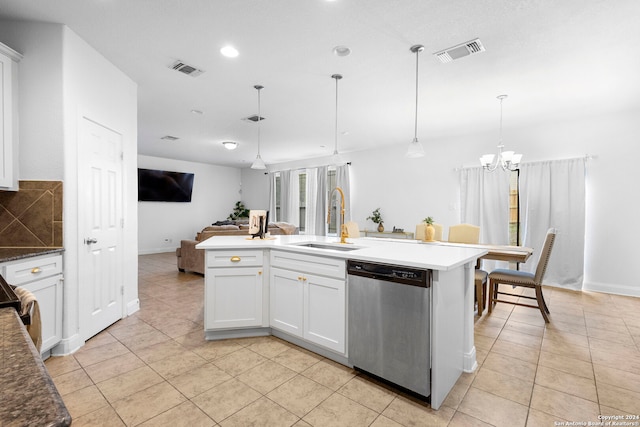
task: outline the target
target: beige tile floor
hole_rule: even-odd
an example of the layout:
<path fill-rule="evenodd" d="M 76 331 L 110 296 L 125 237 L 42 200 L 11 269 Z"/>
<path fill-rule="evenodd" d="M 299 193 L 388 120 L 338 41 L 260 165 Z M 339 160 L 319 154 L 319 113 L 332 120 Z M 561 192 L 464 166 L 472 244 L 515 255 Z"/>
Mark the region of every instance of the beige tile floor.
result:
<path fill-rule="evenodd" d="M 552 314 L 552 322 L 545 326 L 540 313 L 533 309 L 498 303 L 493 313 L 476 319 L 475 334 L 479 369 L 470 374 L 463 374 L 439 410 L 354 371 L 281 340 L 269 337 L 208 342 L 203 339 L 203 277 L 177 272 L 173 253 L 139 256 L 139 281 L 140 311 L 103 331 L 73 355 L 48 359 L 45 363 L 73 418 L 73 426 L 119 426 L 123 425 L 170 426 L 377 426 L 553 426 L 562 421 L 596 421 L 599 415 L 640 415 L 640 298 L 545 288 L 544 292 Z"/>

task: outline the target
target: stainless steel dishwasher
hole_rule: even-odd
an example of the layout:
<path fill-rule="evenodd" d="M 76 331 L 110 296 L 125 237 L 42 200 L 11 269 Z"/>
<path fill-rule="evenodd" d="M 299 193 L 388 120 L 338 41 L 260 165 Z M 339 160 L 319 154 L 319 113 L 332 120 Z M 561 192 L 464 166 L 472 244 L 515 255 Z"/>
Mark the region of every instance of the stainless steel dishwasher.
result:
<path fill-rule="evenodd" d="M 348 361 L 356 368 L 384 379 L 424 396 L 429 396 L 431 392 L 430 381 L 431 376 L 430 325 L 431 271 L 398 266 L 349 260 L 347 264 L 348 278 Z"/>

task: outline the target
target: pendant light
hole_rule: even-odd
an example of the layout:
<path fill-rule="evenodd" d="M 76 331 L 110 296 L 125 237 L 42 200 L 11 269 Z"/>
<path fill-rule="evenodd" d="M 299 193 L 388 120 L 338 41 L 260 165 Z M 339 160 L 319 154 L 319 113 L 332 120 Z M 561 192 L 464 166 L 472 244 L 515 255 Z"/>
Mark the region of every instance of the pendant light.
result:
<path fill-rule="evenodd" d="M 406 156 L 410 158 L 416 158 L 425 156 L 424 149 L 422 145 L 418 140 L 417 135 L 418 113 L 418 63 L 419 53 L 425 50 L 423 45 L 415 45 L 410 48 L 411 52 L 416 54 L 416 92 L 415 111 L 414 134 L 414 139 L 409 145 Z"/>
<path fill-rule="evenodd" d="M 256 158 L 251 166 L 252 169 L 266 169 L 266 166 L 260 155 L 260 123 L 262 120 L 261 114 L 260 93 L 261 89 L 264 87 L 260 85 L 255 85 L 254 87 L 258 93 L 258 116 L 257 120 L 258 130 L 258 152 Z"/>
<path fill-rule="evenodd" d="M 338 74 L 332 74 L 331 78 L 335 79 L 336 91 L 335 102 L 336 108 L 335 120 L 334 151 L 331 158 L 331 163 L 336 165 L 344 163 L 341 156 L 338 151 L 338 81 L 342 79 L 342 75 Z"/>

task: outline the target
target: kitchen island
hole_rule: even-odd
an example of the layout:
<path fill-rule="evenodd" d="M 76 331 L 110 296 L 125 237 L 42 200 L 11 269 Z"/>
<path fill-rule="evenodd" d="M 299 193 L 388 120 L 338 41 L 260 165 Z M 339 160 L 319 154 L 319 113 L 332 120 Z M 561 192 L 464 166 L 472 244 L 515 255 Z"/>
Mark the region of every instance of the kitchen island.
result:
<path fill-rule="evenodd" d="M 466 247 L 429 245 L 414 241 L 396 241 L 389 239 L 362 238 L 350 240 L 349 244 L 335 243 L 337 238 L 299 235 L 277 236 L 262 240 L 239 236 L 212 237 L 196 246 L 205 251 L 205 333 L 208 340 L 272 334 L 339 362 L 348 365 L 347 307 L 346 290 L 348 283 L 345 266 L 347 259 L 431 270 L 432 284 L 430 289 L 431 313 L 430 331 L 431 341 L 431 406 L 437 410 L 462 372 L 473 372 L 477 367 L 473 337 L 474 269 L 476 259 L 486 254 L 486 250 Z"/>

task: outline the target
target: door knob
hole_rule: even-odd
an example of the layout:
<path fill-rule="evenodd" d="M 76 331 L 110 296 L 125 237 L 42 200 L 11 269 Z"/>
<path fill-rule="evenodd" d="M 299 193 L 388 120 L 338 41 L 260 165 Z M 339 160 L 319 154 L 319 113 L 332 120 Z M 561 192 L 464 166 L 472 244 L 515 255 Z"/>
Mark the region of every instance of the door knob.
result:
<path fill-rule="evenodd" d="M 84 243 L 88 245 L 94 244 L 98 242 L 99 241 L 95 238 L 88 238 L 84 240 Z"/>

